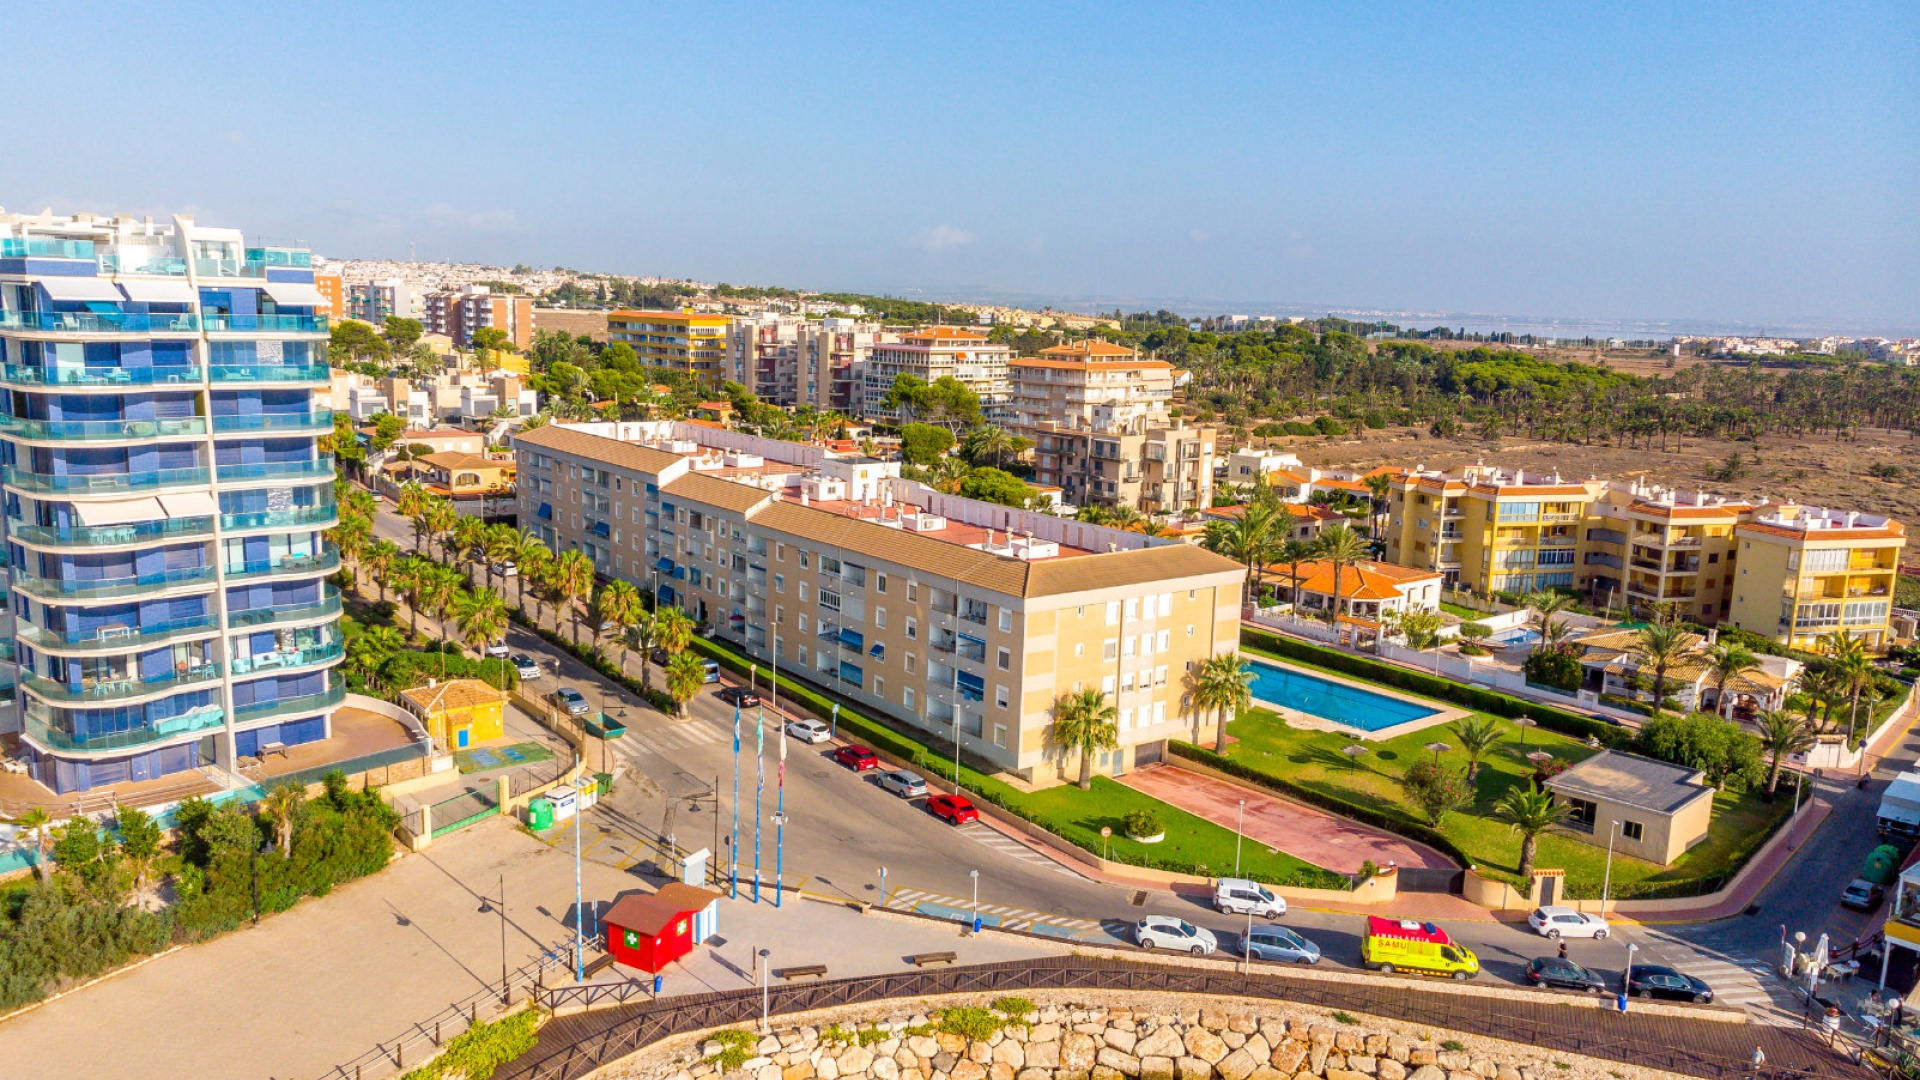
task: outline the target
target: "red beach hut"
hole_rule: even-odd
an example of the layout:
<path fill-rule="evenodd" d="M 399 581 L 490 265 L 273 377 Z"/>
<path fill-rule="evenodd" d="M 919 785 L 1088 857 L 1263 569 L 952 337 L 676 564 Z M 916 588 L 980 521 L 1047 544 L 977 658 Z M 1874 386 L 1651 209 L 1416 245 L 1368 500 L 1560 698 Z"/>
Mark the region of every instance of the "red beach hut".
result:
<path fill-rule="evenodd" d="M 721 894 L 699 887 L 676 882 L 665 885 L 654 893 L 629 893 L 619 897 L 603 915 L 609 950 L 616 962 L 658 975 L 667 965 L 689 954 L 694 946 L 717 932 L 717 907 Z"/>

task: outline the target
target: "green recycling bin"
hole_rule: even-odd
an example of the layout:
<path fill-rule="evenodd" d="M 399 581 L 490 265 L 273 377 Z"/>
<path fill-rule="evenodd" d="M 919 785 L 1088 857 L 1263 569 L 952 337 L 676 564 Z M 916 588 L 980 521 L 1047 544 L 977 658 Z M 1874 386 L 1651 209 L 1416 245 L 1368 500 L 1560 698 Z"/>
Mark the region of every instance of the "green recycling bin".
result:
<path fill-rule="evenodd" d="M 533 831 L 544 831 L 553 827 L 554 813 L 552 802 L 544 797 L 531 799 L 527 806 L 527 824 Z"/>
<path fill-rule="evenodd" d="M 598 796 L 605 796 L 609 794 L 613 777 L 610 773 L 598 772 L 594 774 Z"/>

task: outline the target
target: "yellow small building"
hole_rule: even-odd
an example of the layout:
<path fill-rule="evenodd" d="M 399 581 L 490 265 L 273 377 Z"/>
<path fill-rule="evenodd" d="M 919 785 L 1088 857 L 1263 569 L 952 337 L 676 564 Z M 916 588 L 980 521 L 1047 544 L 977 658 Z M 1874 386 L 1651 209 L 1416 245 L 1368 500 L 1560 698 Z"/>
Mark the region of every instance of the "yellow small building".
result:
<path fill-rule="evenodd" d="M 470 679 L 452 679 L 402 691 L 400 696 L 404 707 L 422 720 L 436 743 L 446 750 L 459 750 L 501 738 L 504 734 L 504 694 L 483 682 Z"/>
<path fill-rule="evenodd" d="M 427 468 L 426 484 L 430 490 L 459 499 L 493 495 L 511 495 L 514 490 L 515 462 L 511 459 L 498 459 L 455 451 L 445 451 L 418 458 L 417 463 Z"/>

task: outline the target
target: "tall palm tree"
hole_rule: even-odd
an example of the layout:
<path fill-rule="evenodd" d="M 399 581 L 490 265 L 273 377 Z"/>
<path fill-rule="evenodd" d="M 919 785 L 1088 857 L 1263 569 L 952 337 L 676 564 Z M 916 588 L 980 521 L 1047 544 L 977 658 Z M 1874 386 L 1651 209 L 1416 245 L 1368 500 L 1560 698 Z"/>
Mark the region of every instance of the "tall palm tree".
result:
<path fill-rule="evenodd" d="M 341 510 L 338 524 L 326 534 L 347 564 L 354 590 L 358 592 L 359 580 L 362 558 L 373 542 L 371 522 L 348 511 Z"/>
<path fill-rule="evenodd" d="M 51 822 L 51 817 L 44 808 L 36 806 L 29 809 L 16 820 L 16 825 L 32 834 L 34 838 L 35 848 L 35 865 L 45 862 L 46 852 L 47 830 Z"/>
<path fill-rule="evenodd" d="M 1716 690 L 1716 709 L 1724 716 L 1728 714 L 1726 688 L 1728 682 L 1746 672 L 1758 669 L 1760 665 L 1753 653 L 1735 642 L 1721 641 L 1707 648 L 1704 653 Z"/>
<path fill-rule="evenodd" d="M 427 573 L 428 582 L 422 597 L 428 611 L 440 625 L 440 635 L 443 639 L 453 637 L 447 630 L 447 624 L 457 600 L 465 591 L 464 587 L 468 582 L 464 573 L 450 566 L 432 565 Z"/>
<path fill-rule="evenodd" d="M 387 660 L 405 648 L 405 640 L 397 629 L 390 626 L 381 625 L 367 627 L 353 638 L 347 649 L 347 659 L 349 664 L 361 673 L 364 682 L 373 683 L 377 681 L 379 672 Z"/>
<path fill-rule="evenodd" d="M 983 424 L 969 431 L 963 440 L 962 449 L 969 462 L 976 465 L 1004 466 L 1006 458 L 1015 452 L 1017 444 L 1015 437 L 1005 429 L 992 424 Z"/>
<path fill-rule="evenodd" d="M 294 820 L 305 799 L 304 787 L 293 783 L 283 783 L 268 791 L 259 804 L 259 814 L 273 826 L 275 834 L 275 846 L 286 856 L 291 856 L 291 842 Z"/>
<path fill-rule="evenodd" d="M 1555 621 L 1555 616 L 1574 607 L 1577 599 L 1566 593 L 1551 591 L 1542 591 L 1527 596 L 1524 602 L 1532 611 L 1534 618 L 1538 620 L 1542 644 L 1551 647 L 1558 645 L 1570 631 L 1565 621 Z"/>
<path fill-rule="evenodd" d="M 389 578 L 402 556 L 401 549 L 392 541 L 381 539 L 373 542 L 368 548 L 364 557 L 365 564 L 374 577 L 379 598 L 382 603 L 386 602 Z"/>
<path fill-rule="evenodd" d="M 1567 803 L 1556 803 L 1551 792 L 1542 789 L 1531 782 L 1526 789 L 1512 788 L 1494 806 L 1494 816 L 1522 836 L 1518 874 L 1523 878 L 1531 878 L 1537 853 L 1537 837 L 1561 821 L 1570 810 Z"/>
<path fill-rule="evenodd" d="M 571 550 L 557 557 L 552 572 L 553 583 L 564 602 L 568 604 L 573 625 L 574 645 L 579 646 L 580 622 L 582 614 L 581 602 L 591 595 L 594 581 L 594 569 L 592 561 L 580 550 Z"/>
<path fill-rule="evenodd" d="M 1384 544 L 1384 539 L 1381 535 L 1381 520 L 1385 513 L 1391 490 L 1391 475 L 1384 473 L 1378 473 L 1362 478 L 1370 494 L 1370 515 L 1369 522 L 1370 536 L 1376 544 Z"/>
<path fill-rule="evenodd" d="M 614 627 L 616 641 L 620 649 L 619 670 L 624 673 L 631 640 L 631 632 L 646 615 L 643 598 L 630 582 L 615 579 L 602 590 L 597 601 L 600 619 Z"/>
<path fill-rule="evenodd" d="M 429 543 L 439 543 L 448 561 L 454 561 L 457 550 L 454 544 L 454 530 L 461 517 L 448 499 L 434 498 L 428 502 L 422 513 L 428 532 Z"/>
<path fill-rule="evenodd" d="M 657 647 L 670 656 L 676 655 L 688 648 L 694 636 L 695 627 L 692 619 L 678 605 L 668 605 L 656 612 L 654 619 L 654 636 Z"/>
<path fill-rule="evenodd" d="M 1809 728 L 1817 733 L 1823 730 L 1825 725 L 1816 719 L 1823 703 L 1831 701 L 1836 683 L 1834 673 L 1825 660 L 1815 660 L 1805 666 L 1796 680 L 1806 713 L 1806 722 Z"/>
<path fill-rule="evenodd" d="M 454 601 L 453 612 L 455 623 L 464 641 L 475 649 L 477 654 L 484 658 L 486 647 L 503 638 L 508 624 L 506 602 L 498 592 L 489 587 L 473 591 L 462 591 Z"/>
<path fill-rule="evenodd" d="M 520 603 L 524 609 L 528 587 L 539 584 L 552 565 L 554 553 L 531 534 L 523 534 L 515 564 L 519 579 Z"/>
<path fill-rule="evenodd" d="M 1769 754 L 1769 770 L 1765 793 L 1770 801 L 1775 795 L 1784 757 L 1811 749 L 1818 740 L 1805 721 L 1783 710 L 1769 710 L 1758 718 L 1759 736 L 1762 749 Z"/>
<path fill-rule="evenodd" d="M 1275 513 L 1271 505 L 1256 502 L 1248 505 L 1238 517 L 1209 523 L 1201 546 L 1244 565 L 1247 569 L 1249 594 L 1244 602 L 1251 602 L 1259 596 L 1266 562 L 1273 551 L 1273 536 L 1272 529 Z"/>
<path fill-rule="evenodd" d="M 1214 751 L 1224 753 L 1226 748 L 1228 720 L 1232 714 L 1250 708 L 1252 701 L 1250 686 L 1253 676 L 1251 669 L 1244 664 L 1236 652 L 1216 654 L 1200 663 L 1189 676 L 1189 694 L 1194 710 L 1215 713 L 1219 717 Z"/>
<path fill-rule="evenodd" d="M 1314 558 L 1311 544 L 1290 536 L 1280 543 L 1275 555 L 1275 561 L 1287 564 L 1292 580 L 1292 606 L 1294 614 L 1298 617 L 1301 591 L 1300 564 Z"/>
<path fill-rule="evenodd" d="M 669 695 L 675 703 L 676 715 L 684 715 L 686 703 L 698 693 L 705 680 L 705 667 L 699 658 L 690 653 L 682 652 L 672 657 L 665 669 L 666 683 Z"/>
<path fill-rule="evenodd" d="M 1856 728 L 1858 709 L 1862 695 L 1874 687 L 1874 675 L 1871 662 L 1865 651 L 1864 639 L 1853 635 L 1847 629 L 1823 636 L 1820 640 L 1821 647 L 1827 654 L 1838 692 L 1845 695 L 1849 702 L 1848 740 L 1850 745 Z"/>
<path fill-rule="evenodd" d="M 1078 753 L 1080 760 L 1079 788 L 1090 791 L 1094 754 L 1118 747 L 1117 710 L 1100 690 L 1088 689 L 1059 696 L 1052 704 L 1053 720 L 1050 737 L 1063 759 L 1069 754 Z"/>
<path fill-rule="evenodd" d="M 502 522 L 484 527 L 481 537 L 481 545 L 487 562 L 488 584 L 493 585 L 494 565 L 514 563 L 520 547 L 520 534 L 510 526 Z"/>
<path fill-rule="evenodd" d="M 431 497 L 422 484 L 416 480 L 410 480 L 399 489 L 395 510 L 400 516 L 409 520 L 414 532 L 415 555 L 424 554 L 424 539 L 426 531 L 425 508 L 427 502 Z"/>
<path fill-rule="evenodd" d="M 1333 600 L 1328 613 L 1329 626 L 1335 625 L 1342 595 L 1342 581 L 1344 568 L 1366 560 L 1369 553 L 1366 541 L 1344 524 L 1334 524 L 1324 529 L 1315 544 L 1318 556 L 1333 565 Z"/>
<path fill-rule="evenodd" d="M 1476 780 L 1482 757 L 1503 738 L 1496 722 L 1491 716 L 1474 715 L 1452 724 L 1451 728 L 1470 760 L 1466 778 L 1470 784 Z"/>
<path fill-rule="evenodd" d="M 1653 617 L 1648 626 L 1637 632 L 1632 650 L 1644 665 L 1653 669 L 1654 714 L 1659 715 L 1664 709 L 1667 672 L 1691 647 L 1692 637 L 1682 626 L 1672 603 L 1653 604 Z"/>
<path fill-rule="evenodd" d="M 461 514 L 452 525 L 451 530 L 455 549 L 452 561 L 457 565 L 465 564 L 471 560 L 473 549 L 481 546 L 487 526 L 480 518 Z M 492 585 L 490 576 L 487 584 Z"/>
<path fill-rule="evenodd" d="M 391 576 L 393 587 L 406 599 L 409 610 L 409 637 L 418 637 L 418 618 L 423 605 L 432 571 L 437 565 L 417 556 L 409 556 L 400 560 L 392 571 Z"/>

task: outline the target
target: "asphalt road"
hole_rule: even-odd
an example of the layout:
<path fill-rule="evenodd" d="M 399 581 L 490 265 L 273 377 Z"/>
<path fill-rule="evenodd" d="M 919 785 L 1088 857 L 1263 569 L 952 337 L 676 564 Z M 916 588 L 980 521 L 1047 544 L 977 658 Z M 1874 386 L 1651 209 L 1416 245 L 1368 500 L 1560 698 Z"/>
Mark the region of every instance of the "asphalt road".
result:
<path fill-rule="evenodd" d="M 880 898 L 881 867 L 886 868 L 887 899 L 971 910 L 977 870 L 980 910 L 1003 921 L 1036 918 L 1128 942 L 1132 923 L 1147 913 L 1176 915 L 1214 931 L 1226 949 L 1235 949 L 1246 919 L 1213 913 L 1204 896 L 1091 882 L 981 825 L 951 827 L 877 787 L 877 773 L 857 774 L 829 760 L 833 745 L 810 746 L 789 740 L 783 880 L 787 886 L 873 901 Z M 1883 782 L 1864 794 L 1847 785 L 1822 785 L 1836 811 L 1761 897 L 1761 914 L 1675 928 L 1616 927 L 1610 940 L 1569 942 L 1571 959 L 1618 979 L 1630 943 L 1639 946 L 1638 961 L 1667 963 L 1709 981 L 1720 1000 L 1780 1020 L 1798 1012 L 1792 992 L 1761 972 L 1778 958 L 1781 923 L 1815 937 L 1824 928 L 1844 943 L 1865 926 L 1865 917 L 1841 910 L 1833 899 L 1872 847 L 1873 814 Z M 580 689 L 598 708 L 624 717 L 629 734 L 605 745 L 629 766 L 628 779 L 590 815 L 589 829 L 604 832 L 638 872 L 646 844 L 671 830 L 683 847 L 709 846 L 718 831 L 715 865 L 727 867 L 734 809 L 733 710 L 706 688 L 681 720 L 646 707 L 525 629 L 514 627 L 507 638 L 511 650 L 538 656 L 544 673 L 530 688 L 545 694 L 563 684 Z M 1489 976 L 1516 981 L 1528 960 L 1555 950 L 1523 925 L 1462 921 L 1446 928 L 1478 954 Z M 1282 921 L 1319 944 L 1326 964 L 1358 966 L 1361 915 L 1295 910 Z M 751 888 L 755 781 L 751 716 L 745 716 L 740 780 L 741 888 Z M 775 872 L 776 729 L 768 726 L 760 846 L 761 879 L 771 886 Z M 374 531 L 410 549 L 411 529 L 403 520 L 383 511 Z M 1889 776 L 1911 760 L 1918 746 L 1909 744 L 1876 775 Z"/>

